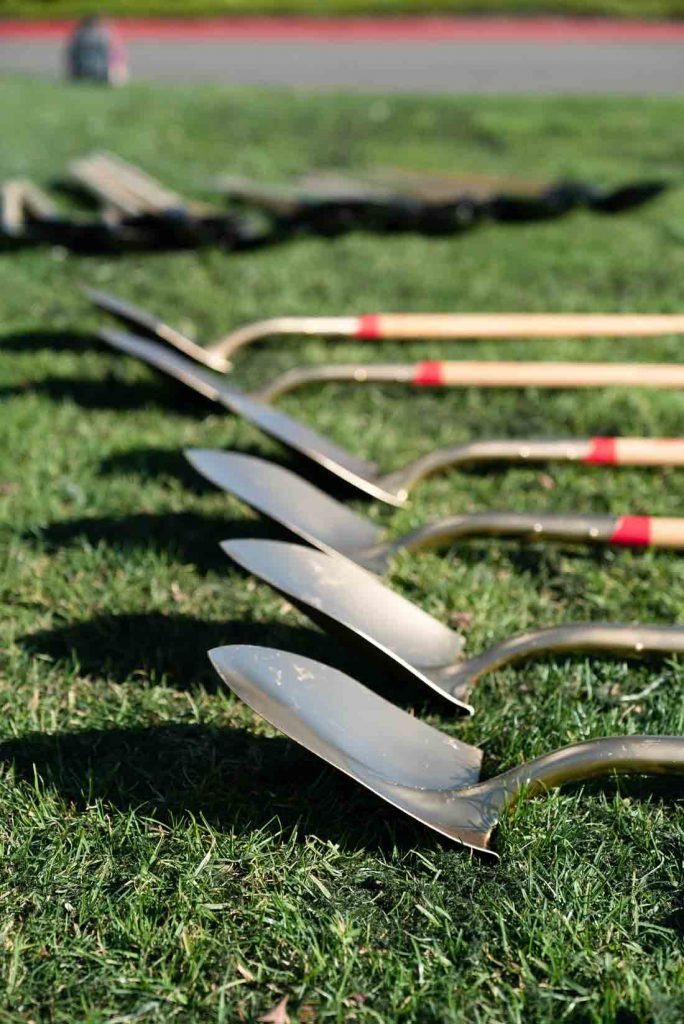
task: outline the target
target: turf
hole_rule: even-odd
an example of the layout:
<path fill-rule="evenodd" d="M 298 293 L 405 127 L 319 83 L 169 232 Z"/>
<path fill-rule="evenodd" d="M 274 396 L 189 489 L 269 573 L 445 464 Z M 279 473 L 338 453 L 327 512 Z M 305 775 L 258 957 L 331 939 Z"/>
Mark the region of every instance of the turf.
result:
<path fill-rule="evenodd" d="M 353 234 L 335 240 L 302 239 L 256 253 L 203 252 L 77 257 L 55 248 L 1 254 L 0 457 L 0 845 L 0 1022 L 255 1021 L 286 995 L 292 1021 L 673 1023 L 684 1017 L 684 821 L 681 786 L 633 781 L 588 785 L 519 803 L 497 831 L 499 866 L 483 863 L 413 824 L 269 728 L 218 685 L 204 652 L 220 643 L 257 643 L 302 652 L 344 668 L 451 733 L 484 747 L 486 776 L 564 743 L 609 733 L 684 733 L 683 668 L 670 660 L 648 664 L 586 658 L 550 659 L 493 674 L 476 692 L 477 715 L 466 723 L 422 692 L 399 690 L 257 583 L 234 569 L 216 547 L 221 538 L 279 534 L 191 473 L 180 455 L 183 446 L 233 447 L 286 461 L 284 453 L 252 429 L 96 343 L 93 316 L 76 288 L 80 281 L 111 289 L 208 340 L 244 320 L 276 314 L 431 309 L 680 310 L 684 263 L 681 100 L 414 99 L 137 86 L 117 93 L 3 80 L 1 173 L 51 181 L 74 155 L 103 144 L 199 198 L 206 174 L 226 169 L 270 180 L 314 167 L 389 165 L 590 178 L 609 184 L 640 176 L 664 176 L 674 183 L 665 197 L 635 213 L 611 218 L 583 214 L 529 226 L 491 226 L 451 239 Z M 525 628 L 571 620 L 678 621 L 684 609 L 684 561 L 669 552 L 606 551 L 488 541 L 464 543 L 448 553 L 403 556 L 392 567 L 391 584 L 446 622 L 463 623 L 471 652 Z M 681 433 L 682 397 L 675 393 L 432 392 L 330 384 L 289 396 L 281 406 L 388 469 L 431 447 L 474 437 Z M 442 513 L 489 508 L 678 514 L 682 507 L 682 471 L 551 467 L 452 473 L 424 483 L 399 513 L 353 501 L 394 533 Z M 240 356 L 236 379 L 247 385 L 298 361 L 542 354 L 536 343 L 371 346 L 311 341 L 259 345 Z M 556 357 L 677 359 L 680 340 L 562 343 Z"/>
<path fill-rule="evenodd" d="M 316 0 L 246 0 L 0 0 L 0 17 L 71 18 L 91 14 L 105 14 L 115 17 L 142 17 L 281 16 L 332 17 L 466 15 L 478 14 L 516 17 L 543 14 L 572 17 L 580 16 L 636 19 L 681 18 L 684 14 L 684 0 Z"/>

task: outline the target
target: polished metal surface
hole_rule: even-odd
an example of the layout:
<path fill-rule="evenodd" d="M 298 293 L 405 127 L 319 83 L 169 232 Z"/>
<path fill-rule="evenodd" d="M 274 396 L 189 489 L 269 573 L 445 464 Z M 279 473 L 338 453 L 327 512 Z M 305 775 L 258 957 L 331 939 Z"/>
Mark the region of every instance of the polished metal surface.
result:
<path fill-rule="evenodd" d="M 576 543 L 609 543 L 621 518 L 614 516 L 533 513 L 484 512 L 444 518 L 418 528 L 389 542 L 384 539 L 384 532 L 370 521 L 285 468 L 256 457 L 208 449 L 193 449 L 185 453 L 196 470 L 220 488 L 239 497 L 244 502 L 324 551 L 336 551 L 372 572 L 381 574 L 386 571 L 394 554 L 401 550 L 417 551 L 447 547 L 460 539 L 484 536 L 513 537 L 531 541 L 555 540 Z"/>
<path fill-rule="evenodd" d="M 263 580 L 325 628 L 373 659 L 394 677 L 405 678 L 428 685 L 466 712 L 473 711 L 468 701 L 475 683 L 486 673 L 526 659 L 557 653 L 599 653 L 630 657 L 684 653 L 684 627 L 598 623 L 575 623 L 533 630 L 508 639 L 471 658 L 463 659 L 464 638 L 345 558 L 290 543 L 257 539 L 224 540 L 220 547 L 243 568 Z"/>
<path fill-rule="evenodd" d="M 393 504 L 399 503 L 390 495 L 386 495 L 373 482 L 378 473 L 375 464 L 358 458 L 295 419 L 273 408 L 251 398 L 237 389 L 226 384 L 223 378 L 163 344 L 112 328 L 101 328 L 97 336 L 116 349 L 141 360 L 185 384 L 205 397 L 222 404 L 234 414 L 244 418 L 287 447 L 296 451 L 373 497 L 381 497 Z"/>
<path fill-rule="evenodd" d="M 158 338 L 172 345 L 198 363 L 224 373 L 229 365 L 225 359 L 210 352 L 202 346 L 197 344 L 169 325 L 158 319 L 143 309 L 125 301 L 109 293 L 84 286 L 83 291 L 86 297 L 101 309 L 128 325 L 143 331 L 152 338 Z"/>
<path fill-rule="evenodd" d="M 263 647 L 233 646 L 210 650 L 209 657 L 224 683 L 268 722 L 402 811 L 462 845 L 496 856 L 489 848 L 491 836 L 506 803 L 512 800 L 523 785 L 540 792 L 563 783 L 619 773 L 662 774 L 684 773 L 684 737 L 619 736 L 573 744 L 515 768 L 488 781 L 479 783 L 481 752 L 407 714 L 341 672 L 307 658 Z"/>
<path fill-rule="evenodd" d="M 376 577 L 344 558 L 299 545 L 276 541 L 242 539 L 224 541 L 221 545 L 226 554 L 246 570 L 268 583 L 330 632 L 341 634 L 344 641 L 358 647 L 364 655 L 371 654 L 395 676 L 405 677 L 428 685 L 466 712 L 473 710 L 464 700 L 463 691 L 456 693 L 449 678 L 461 660 L 464 641 L 462 637 L 409 601 L 382 584 Z"/>
<path fill-rule="evenodd" d="M 185 452 L 187 460 L 200 474 L 220 488 L 233 494 L 252 508 L 275 521 L 308 542 L 324 550 L 333 551 L 343 549 L 352 551 L 359 545 L 364 548 L 375 544 L 379 530 L 368 520 L 285 468 L 249 455 L 205 449 L 190 449 Z"/>

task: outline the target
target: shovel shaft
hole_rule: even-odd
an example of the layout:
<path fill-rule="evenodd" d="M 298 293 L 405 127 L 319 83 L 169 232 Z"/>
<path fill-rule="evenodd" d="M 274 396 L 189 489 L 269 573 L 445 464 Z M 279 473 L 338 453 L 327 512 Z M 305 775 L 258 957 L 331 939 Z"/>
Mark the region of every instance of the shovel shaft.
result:
<path fill-rule="evenodd" d="M 524 387 L 554 388 L 643 387 L 666 389 L 684 389 L 684 365 L 665 364 L 577 363 L 505 361 L 492 360 L 482 361 L 433 361 L 417 363 L 375 364 L 337 364 L 293 368 L 276 377 L 252 394 L 261 401 L 271 401 L 284 393 L 312 383 L 334 381 L 350 381 L 360 383 L 385 383 L 437 387 L 466 387 L 470 386 L 519 388 Z"/>
<path fill-rule="evenodd" d="M 359 316 L 325 317 L 279 317 L 247 324 L 221 338 L 211 346 L 212 354 L 227 358 L 244 345 L 269 336 L 299 334 L 304 335 L 350 337 L 362 340 L 469 339 L 488 339 L 622 337 L 640 337 L 670 335 L 684 332 L 684 314 L 556 314 L 534 313 L 463 314 L 457 313 L 378 313 Z"/>
<path fill-rule="evenodd" d="M 602 465 L 663 466 L 684 466 L 684 438 L 621 438 L 600 437 L 588 439 L 540 440 L 503 439 L 477 441 L 436 450 L 421 457 L 397 471 L 385 475 L 382 479 L 382 486 L 403 501 L 412 487 L 427 476 L 453 467 L 494 462 L 511 463 L 569 462 Z"/>
<path fill-rule="evenodd" d="M 673 775 L 684 775 L 684 736 L 614 736 L 595 740 L 590 740 L 567 746 L 518 766 L 494 778 L 459 792 L 457 796 L 469 798 L 471 804 L 477 801 L 484 822 L 489 818 L 492 828 L 504 804 L 512 802 L 520 789 L 527 786 L 530 796 L 569 783 L 618 774 Z"/>
<path fill-rule="evenodd" d="M 507 665 L 531 658 L 553 654 L 606 653 L 629 658 L 684 653 L 684 628 L 676 626 L 634 625 L 603 623 L 576 623 L 535 630 L 508 639 L 465 661 L 453 672 L 449 671 L 452 695 L 462 701 L 467 700 L 475 683 L 485 674 Z"/>
<path fill-rule="evenodd" d="M 355 337 L 370 339 L 481 339 L 485 338 L 514 339 L 520 338 L 621 337 L 641 337 L 684 333 L 684 315 L 614 314 L 570 314 L 522 313 L 468 314 L 432 313 L 386 314 L 381 313 L 359 317 Z"/>
<path fill-rule="evenodd" d="M 535 387 L 546 388 L 582 388 L 614 386 L 623 387 L 652 387 L 664 389 L 684 389 L 684 367 L 676 364 L 582 363 L 493 361 L 431 361 L 417 364 L 411 382 L 416 385 L 429 386 Z M 367 380 L 373 380 L 372 368 L 368 368 Z"/>
<path fill-rule="evenodd" d="M 418 529 L 390 544 L 390 551 L 403 549 L 414 551 L 445 546 L 461 538 L 477 536 L 519 537 L 528 540 L 552 540 L 566 542 L 621 545 L 641 547 L 646 546 L 679 549 L 684 548 L 684 518 L 640 516 L 560 515 L 552 514 L 485 512 L 442 519 Z"/>

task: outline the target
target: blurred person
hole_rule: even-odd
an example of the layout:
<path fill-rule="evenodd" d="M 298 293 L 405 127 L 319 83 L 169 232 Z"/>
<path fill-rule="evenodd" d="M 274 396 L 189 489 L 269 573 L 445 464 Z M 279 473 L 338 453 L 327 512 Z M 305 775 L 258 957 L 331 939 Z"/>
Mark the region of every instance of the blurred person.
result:
<path fill-rule="evenodd" d="M 116 86 L 125 84 L 128 80 L 128 68 L 125 53 L 121 39 L 115 28 L 102 18 L 94 16 L 81 19 L 68 43 L 66 58 L 67 64 L 67 76 L 72 79 L 94 81 Z"/>

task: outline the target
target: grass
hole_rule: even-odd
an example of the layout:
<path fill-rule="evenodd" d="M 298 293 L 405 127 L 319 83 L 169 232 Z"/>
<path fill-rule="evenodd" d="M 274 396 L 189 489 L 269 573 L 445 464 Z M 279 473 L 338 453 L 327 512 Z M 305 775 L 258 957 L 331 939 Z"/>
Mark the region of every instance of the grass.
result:
<path fill-rule="evenodd" d="M 414 309 L 679 310 L 684 266 L 681 100 L 356 97 L 242 90 L 135 87 L 119 92 L 3 80 L 1 173 L 49 181 L 77 154 L 104 144 L 199 198 L 202 176 L 224 169 L 274 179 L 317 166 L 395 165 L 588 178 L 607 183 L 664 174 L 674 186 L 658 203 L 618 218 L 578 214 L 546 225 L 490 226 L 452 240 L 354 235 L 334 240 L 304 239 L 257 253 L 233 255 L 218 251 L 79 258 L 55 248 L 2 254 L 0 393 L 0 730 L 0 1022 L 254 1021 L 287 994 L 292 1021 L 673 1024 L 684 1016 L 684 820 L 680 788 L 632 781 L 580 787 L 519 804 L 498 829 L 499 866 L 486 865 L 418 827 L 281 737 L 218 686 L 204 652 L 219 643 L 248 642 L 292 649 L 345 668 L 391 695 L 393 688 L 269 591 L 232 568 L 216 546 L 225 536 L 277 534 L 233 499 L 205 485 L 183 465 L 183 446 L 236 447 L 283 460 L 283 452 L 252 429 L 97 344 L 92 332 L 97 321 L 76 290 L 82 280 L 118 292 L 207 339 L 245 320 L 274 314 Z M 491 542 L 396 560 L 390 582 L 445 622 L 472 613 L 466 648 L 473 651 L 528 627 L 580 619 L 674 622 L 684 613 L 684 561 L 668 552 L 599 551 Z M 681 433 L 681 395 L 648 393 L 420 392 L 332 384 L 289 396 L 281 406 L 388 469 L 425 450 L 471 437 Z M 394 697 L 439 726 L 484 747 L 486 775 L 570 741 L 612 733 L 684 733 L 683 668 L 672 661 L 644 664 L 579 657 L 547 660 L 495 673 L 476 693 L 477 716 L 465 723 L 418 691 Z M 482 508 L 682 513 L 682 471 L 550 467 L 445 474 L 421 485 L 407 510 L 369 509 L 395 533 L 441 513 Z M 322 344 L 312 340 L 255 347 L 239 358 L 238 381 L 248 385 L 298 360 L 531 354 L 525 343 L 450 346 Z M 680 339 L 647 342 L 567 342 L 553 350 L 560 357 L 679 359 Z"/>
<path fill-rule="evenodd" d="M 253 0 L 0 0 L 0 17 L 61 18 L 105 13 L 113 17 L 199 17 L 214 16 L 299 15 L 309 17 L 352 16 L 414 16 L 479 14 L 513 16 L 534 15 L 544 13 L 556 16 L 597 16 L 633 19 L 684 18 L 684 0 L 320 0 L 312 4 L 311 0 L 259 0 L 256 5 Z"/>

